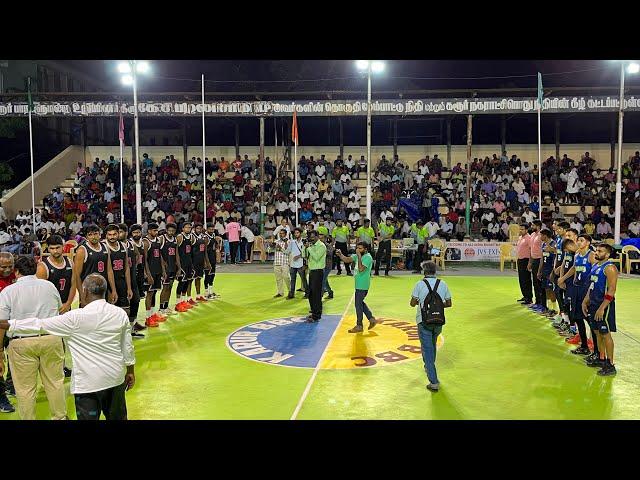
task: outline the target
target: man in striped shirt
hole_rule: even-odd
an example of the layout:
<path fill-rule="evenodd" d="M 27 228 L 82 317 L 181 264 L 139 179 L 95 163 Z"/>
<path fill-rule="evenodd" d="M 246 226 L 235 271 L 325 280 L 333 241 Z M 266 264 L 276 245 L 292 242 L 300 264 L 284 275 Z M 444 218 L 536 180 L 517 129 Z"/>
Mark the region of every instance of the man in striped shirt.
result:
<path fill-rule="evenodd" d="M 276 280 L 277 289 L 277 293 L 273 298 L 278 298 L 284 296 L 284 286 L 290 287 L 290 259 L 291 247 L 289 244 L 287 229 L 281 229 L 278 233 L 278 238 L 275 242 L 274 267 L 274 272 Z M 292 293 L 294 292 L 289 292 L 289 297 Z"/>

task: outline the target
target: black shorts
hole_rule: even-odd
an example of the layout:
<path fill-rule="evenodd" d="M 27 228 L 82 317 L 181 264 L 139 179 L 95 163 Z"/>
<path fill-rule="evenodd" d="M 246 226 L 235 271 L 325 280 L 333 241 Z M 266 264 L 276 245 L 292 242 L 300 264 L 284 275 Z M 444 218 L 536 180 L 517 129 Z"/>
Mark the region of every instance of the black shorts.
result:
<path fill-rule="evenodd" d="M 130 304 L 129 300 L 127 297 L 127 291 L 126 282 L 124 279 L 120 279 L 115 282 L 116 292 L 118 297 L 116 303 L 113 305 L 123 308 L 129 308 Z"/>
<path fill-rule="evenodd" d="M 180 272 L 177 277 L 178 282 L 179 281 L 188 281 L 193 280 L 194 276 L 194 272 L 192 266 L 190 265 L 188 266 L 182 267 Z"/>
<path fill-rule="evenodd" d="M 592 330 L 600 332 L 601 334 L 605 334 L 618 331 L 616 328 L 615 301 L 608 305 L 604 312 L 603 319 L 599 321 L 594 320 L 597 308 L 590 308 L 588 314 L 588 321 L 589 325 Z"/>
<path fill-rule="evenodd" d="M 584 315 L 582 311 L 582 303 L 588 291 L 589 287 L 588 285 L 586 286 L 573 286 L 573 294 L 571 298 L 570 317 L 573 320 L 584 320 Z"/>
<path fill-rule="evenodd" d="M 163 279 L 162 285 L 172 285 L 176 277 L 176 273 L 174 272 L 167 272 L 166 276 Z"/>
<path fill-rule="evenodd" d="M 204 264 L 200 265 L 194 265 L 193 268 L 193 278 L 198 279 L 203 277 L 204 273 Z"/>
<path fill-rule="evenodd" d="M 159 291 L 162 287 L 162 275 L 163 274 L 160 273 L 156 274 L 152 274 L 152 282 L 150 285 L 147 278 L 145 278 L 145 284 L 147 288 L 147 291 L 153 292 L 155 291 Z"/>

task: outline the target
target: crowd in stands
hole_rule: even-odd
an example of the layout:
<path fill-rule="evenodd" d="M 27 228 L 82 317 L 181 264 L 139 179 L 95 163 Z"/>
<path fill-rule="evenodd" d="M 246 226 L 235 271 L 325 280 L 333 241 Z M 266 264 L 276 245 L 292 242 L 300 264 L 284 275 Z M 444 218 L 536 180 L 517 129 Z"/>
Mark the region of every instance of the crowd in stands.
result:
<path fill-rule="evenodd" d="M 168 222 L 204 222 L 203 167 L 206 163 L 207 205 L 206 216 L 220 236 L 224 236 L 226 223 L 231 219 L 239 220 L 254 235 L 260 234 L 259 196 L 263 182 L 267 207 L 264 223 L 264 236 L 269 239 L 283 218 L 295 224 L 295 188 L 298 194 L 297 208 L 300 222 L 324 225 L 331 230 L 339 219 L 356 229 L 362 224 L 365 189 L 362 180 L 366 179 L 366 157 L 328 160 L 322 155 L 318 158 L 301 156 L 298 163 L 298 183 L 293 182 L 292 168 L 279 168 L 267 157 L 264 164 L 265 180 L 261 178 L 260 158 L 238 157 L 232 161 L 192 157 L 184 166 L 171 154 L 160 160 L 142 155 L 143 228 L 151 222 L 158 223 L 161 230 Z M 584 231 L 598 239 L 612 238 L 614 222 L 615 171 L 594 169 L 595 160 L 587 151 L 578 162 L 565 155 L 560 160 L 550 156 L 542 165 L 542 203 L 539 198 L 538 167 L 505 152 L 498 156 L 474 158 L 471 165 L 470 239 L 505 241 L 509 239 L 509 226 L 520 221 L 532 222 L 542 207 L 542 220 L 546 223 L 563 218 L 579 231 Z M 459 163 L 448 170 L 437 155 L 423 158 L 412 166 L 395 156 L 390 161 L 383 154 L 372 173 L 372 210 L 374 227 L 390 215 L 396 227 L 395 238 L 413 236 L 411 212 L 420 216 L 431 237 L 466 239 L 466 167 Z M 20 211 L 14 220 L 0 217 L 0 249 L 17 253 L 25 249 L 24 244 L 43 242 L 50 234 L 60 234 L 66 239 L 76 238 L 88 225 L 96 224 L 102 227 L 120 220 L 120 163 L 112 156 L 107 160 L 96 158 L 91 165 L 78 164 L 74 189 L 64 193 L 58 187 L 43 199 L 43 209 L 36 209 L 36 229 L 33 233 L 31 211 Z M 623 204 L 622 227 L 623 237 L 640 237 L 640 153 L 636 152 L 622 167 Z M 124 185 L 124 221 L 135 222 L 135 172 L 126 162 L 123 169 Z M 559 206 L 567 204 L 579 206 L 580 211 L 566 219 Z M 594 208 L 587 214 L 587 206 Z"/>

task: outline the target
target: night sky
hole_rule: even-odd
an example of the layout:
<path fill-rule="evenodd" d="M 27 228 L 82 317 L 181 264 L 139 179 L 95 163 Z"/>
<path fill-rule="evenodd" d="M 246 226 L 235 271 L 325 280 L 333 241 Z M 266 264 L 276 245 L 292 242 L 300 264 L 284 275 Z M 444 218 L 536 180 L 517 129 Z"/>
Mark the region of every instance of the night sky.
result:
<path fill-rule="evenodd" d="M 235 61 L 151 60 L 152 74 L 138 82 L 141 99 L 162 92 L 193 92 L 199 96 L 201 74 L 205 73 L 207 92 L 236 92 L 240 95 L 252 92 L 280 92 L 278 99 L 295 98 L 288 93 L 310 92 L 307 98 L 324 99 L 334 91 L 334 98 L 364 99 L 366 95 L 366 79 L 355 67 L 355 61 L 339 60 L 277 60 Z M 373 78 L 373 98 L 397 98 L 400 91 L 407 97 L 434 97 L 438 94 L 410 94 L 415 90 L 515 88 L 536 88 L 538 70 L 542 73 L 545 90 L 561 87 L 609 87 L 615 90 L 598 94 L 615 94 L 619 84 L 619 62 L 603 60 L 563 60 L 539 61 L 475 60 L 435 61 L 388 60 L 384 73 Z M 555 119 L 561 118 L 561 143 L 609 143 L 612 134 L 611 121 L 618 113 L 599 113 L 595 114 L 550 114 L 542 116 L 542 143 L 555 143 Z M 446 143 L 445 123 L 433 117 L 420 118 L 408 117 L 398 122 L 399 145 Z M 299 121 L 300 145 L 339 145 L 339 127 L 337 118 L 319 117 L 301 117 Z M 108 92 L 129 93 L 131 88 L 121 85 L 115 60 L 60 61 L 92 77 Z M 537 115 L 508 115 L 507 130 L 507 143 L 537 143 Z M 481 115 L 474 117 L 473 144 L 500 144 L 500 116 Z M 207 145 L 233 145 L 235 141 L 235 119 L 219 119 L 207 118 Z M 366 117 L 343 118 L 345 145 L 366 145 Z M 373 117 L 372 144 L 389 144 L 393 143 L 392 123 L 389 117 Z M 240 145 L 255 145 L 259 144 L 259 123 L 257 118 L 240 118 Z M 630 113 L 625 116 L 624 142 L 640 142 L 640 114 Z M 182 119 L 152 119 L 141 117 L 140 129 L 182 129 Z M 466 144 L 466 118 L 459 114 L 452 119 L 452 144 Z M 188 118 L 188 142 L 193 145 L 201 145 L 200 118 Z M 266 123 L 266 145 L 273 145 L 275 121 L 279 132 L 283 131 L 283 118 L 267 118 Z M 55 151 L 57 146 L 39 142 L 36 146 L 44 162 L 49 150 Z M 640 75 L 627 76 L 627 86 L 640 88 Z M 5 152 L 21 150 L 14 141 L 14 148 L 5 148 Z M 117 145 L 117 138 L 105 139 L 108 144 Z M 479 96 L 498 96 L 496 92 Z M 270 99 L 266 93 L 261 98 Z"/>

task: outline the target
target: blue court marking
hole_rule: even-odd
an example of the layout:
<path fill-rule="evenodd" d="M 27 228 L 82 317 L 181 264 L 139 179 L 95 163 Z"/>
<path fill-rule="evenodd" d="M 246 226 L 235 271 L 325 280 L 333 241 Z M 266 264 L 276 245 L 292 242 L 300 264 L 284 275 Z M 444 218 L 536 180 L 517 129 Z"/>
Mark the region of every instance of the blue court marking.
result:
<path fill-rule="evenodd" d="M 267 320 L 242 327 L 230 334 L 227 338 L 227 346 L 237 354 L 249 359 L 263 363 L 292 367 L 305 368 L 315 368 L 319 361 L 342 317 L 338 315 L 323 315 L 320 321 L 316 323 L 306 323 L 304 317 L 289 317 Z"/>

